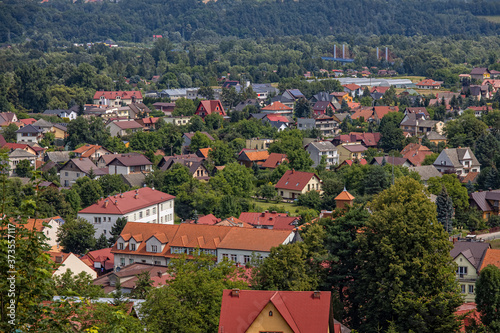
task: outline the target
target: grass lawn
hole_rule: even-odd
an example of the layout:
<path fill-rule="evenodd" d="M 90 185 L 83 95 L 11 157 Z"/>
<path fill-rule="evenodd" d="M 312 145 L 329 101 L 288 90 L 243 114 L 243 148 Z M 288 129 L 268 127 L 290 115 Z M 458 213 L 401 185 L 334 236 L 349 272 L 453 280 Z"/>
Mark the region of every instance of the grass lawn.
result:
<path fill-rule="evenodd" d="M 415 83 L 417 83 L 421 81 L 426 78 L 423 76 L 395 76 L 397 77 L 392 77 L 389 79 L 408 79 Z"/>
<path fill-rule="evenodd" d="M 262 212 L 266 210 L 271 210 L 273 209 L 268 209 L 272 206 L 280 208 L 283 208 L 283 210 L 289 212 L 290 217 L 291 216 L 296 216 L 299 214 L 295 211 L 298 209 L 307 209 L 307 207 L 299 206 L 296 205 L 292 203 L 279 202 L 275 201 L 266 202 L 265 200 L 257 199 L 253 198 L 252 201 L 256 205 L 257 209 L 258 210 Z"/>
<path fill-rule="evenodd" d="M 500 23 L 500 16 L 476 16 L 476 17 L 485 19 L 485 20 L 495 23 Z"/>
<path fill-rule="evenodd" d="M 500 249 L 500 239 L 493 239 L 495 240 L 488 241 L 493 249 Z"/>

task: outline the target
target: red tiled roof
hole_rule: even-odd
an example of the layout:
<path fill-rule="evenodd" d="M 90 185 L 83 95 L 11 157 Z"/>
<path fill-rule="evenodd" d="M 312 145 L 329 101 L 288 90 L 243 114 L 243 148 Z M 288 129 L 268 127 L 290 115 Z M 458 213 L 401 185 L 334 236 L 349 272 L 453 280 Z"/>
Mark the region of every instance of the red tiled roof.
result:
<path fill-rule="evenodd" d="M 238 296 L 232 294 L 233 290 L 224 290 L 223 292 L 219 328 L 218 333 L 227 332 L 245 332 L 256 319 L 267 304 L 272 303 L 293 332 L 327 332 L 329 328 L 330 308 L 330 302 L 331 296 L 330 292 L 318 292 L 318 297 L 314 297 L 315 292 L 309 291 L 272 291 L 250 290 L 238 290 Z"/>
<path fill-rule="evenodd" d="M 431 87 L 441 86 L 441 83 L 435 81 L 431 79 L 425 79 L 415 85 L 418 87 L 419 86 L 433 86 Z"/>
<path fill-rule="evenodd" d="M 469 172 L 466 176 L 462 177 L 460 177 L 460 181 L 465 184 L 469 182 L 473 183 L 475 182 L 477 177 L 478 177 L 480 173 L 478 172 Z"/>
<path fill-rule="evenodd" d="M 432 154 L 432 151 L 427 147 L 420 144 L 414 143 L 410 143 L 401 151 L 401 155 L 409 161 L 414 165 L 417 166 L 421 166 L 422 162 L 424 161 L 425 157 Z"/>
<path fill-rule="evenodd" d="M 387 87 L 377 86 L 371 89 L 370 93 L 378 92 L 384 94 L 385 94 L 385 92 L 391 87 Z"/>
<path fill-rule="evenodd" d="M 367 121 L 373 116 L 373 110 L 370 108 L 366 109 L 361 109 L 355 112 L 351 117 L 351 119 L 360 119 L 362 116 L 366 122 Z"/>
<path fill-rule="evenodd" d="M 267 212 L 260 213 L 258 212 L 242 212 L 239 217 L 239 219 L 252 225 L 256 227 L 261 226 L 265 226 L 272 227 L 277 230 L 293 230 L 295 226 L 289 226 L 293 221 L 297 220 L 297 217 L 289 217 L 287 213 Z"/>
<path fill-rule="evenodd" d="M 500 249 L 496 249 L 488 248 L 484 257 L 483 260 L 480 270 L 484 269 L 486 267 L 491 264 L 492 265 L 497 266 L 495 267 L 500 268 Z"/>
<path fill-rule="evenodd" d="M 278 101 L 276 101 L 262 108 L 261 110 L 266 111 L 291 111 L 294 109 L 290 107 L 289 107 Z"/>
<path fill-rule="evenodd" d="M 196 223 L 193 221 L 195 220 L 188 220 L 185 222 L 198 224 L 209 225 L 214 225 L 222 220 L 219 218 L 218 218 L 212 214 L 207 214 L 209 215 L 206 215 L 198 217 L 198 219 Z"/>
<path fill-rule="evenodd" d="M 219 115 L 225 116 L 226 114 L 220 101 L 218 100 L 202 100 L 198 106 L 196 113 L 197 115 L 199 111 L 202 111 L 201 108 L 203 107 L 203 112 L 206 112 L 206 114 L 210 114 L 215 112 L 221 114 Z"/>
<path fill-rule="evenodd" d="M 351 201 L 355 199 L 356 198 L 349 193 L 349 192 L 344 189 L 334 200 L 347 201 Z"/>
<path fill-rule="evenodd" d="M 288 123 L 290 122 L 288 118 L 282 115 L 274 114 L 269 114 L 264 117 L 266 118 L 270 121 L 278 121 L 284 123 Z"/>
<path fill-rule="evenodd" d="M 238 156 L 238 160 L 245 160 L 257 162 L 258 161 L 264 161 L 268 159 L 269 155 L 268 151 L 267 150 L 263 150 L 261 151 L 242 151 L 239 157 Z M 247 156 L 246 157 L 246 158 L 243 157 Z"/>
<path fill-rule="evenodd" d="M 273 169 L 284 162 L 284 161 L 288 161 L 287 158 L 286 154 L 272 153 L 271 153 L 264 163 L 260 166 L 264 168 L 269 168 Z"/>
<path fill-rule="evenodd" d="M 316 177 L 319 181 L 320 179 L 316 174 L 308 172 L 297 171 L 293 170 L 287 170 L 275 186 L 275 188 L 285 189 L 298 191 L 302 191 L 307 184 L 311 179 L 311 178 Z"/>
<path fill-rule="evenodd" d="M 375 106 L 374 109 L 374 114 L 376 114 L 378 119 L 381 119 L 390 112 L 397 112 L 399 111 L 399 107 L 397 106 Z"/>
<path fill-rule="evenodd" d="M 19 122 L 23 123 L 25 125 L 30 125 L 37 121 L 36 119 L 32 118 L 28 118 L 26 119 L 19 119 Z"/>
<path fill-rule="evenodd" d="M 255 228 L 246 228 L 224 227 L 230 229 L 226 237 L 222 238 L 220 242 L 216 247 L 220 249 L 233 249 L 253 251 L 270 252 L 272 248 L 284 243 L 291 234 L 291 230 L 274 230 Z M 212 226 L 215 228 L 223 228 L 220 226 Z"/>
<path fill-rule="evenodd" d="M 110 99 L 115 100 L 118 96 L 122 99 L 131 99 L 133 96 L 137 99 L 143 99 L 142 95 L 140 91 L 97 91 L 94 96 L 93 99 L 95 100 L 100 99 L 103 95 L 105 99 Z"/>
<path fill-rule="evenodd" d="M 151 205 L 174 199 L 175 197 L 169 194 L 152 189 L 148 187 L 144 187 L 136 190 L 126 192 L 105 198 L 101 199 L 96 203 L 79 211 L 79 214 L 110 214 L 123 215 L 136 210 L 147 207 Z"/>
<path fill-rule="evenodd" d="M 209 152 L 212 148 L 200 148 L 198 151 L 205 157 L 203 158 L 208 158 Z"/>
<path fill-rule="evenodd" d="M 350 90 L 351 91 L 353 91 L 361 88 L 361 87 L 355 84 L 347 84 L 342 86 Z"/>

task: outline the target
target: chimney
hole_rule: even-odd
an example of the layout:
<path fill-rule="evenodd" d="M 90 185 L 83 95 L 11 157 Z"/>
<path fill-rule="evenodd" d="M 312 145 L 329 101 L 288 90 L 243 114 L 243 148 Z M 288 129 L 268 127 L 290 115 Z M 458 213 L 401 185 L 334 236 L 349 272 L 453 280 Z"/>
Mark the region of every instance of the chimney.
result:
<path fill-rule="evenodd" d="M 124 195 L 122 194 L 124 193 L 120 193 L 120 198 L 123 198 Z"/>
<path fill-rule="evenodd" d="M 274 214 L 277 214 L 277 211 L 273 211 L 270 213 Z"/>
<path fill-rule="evenodd" d="M 342 51 L 342 59 L 345 59 L 345 44 L 343 44 L 342 47 L 343 48 Z"/>
<path fill-rule="evenodd" d="M 109 201 L 107 198 L 104 203 L 104 208 L 107 208 Z"/>
<path fill-rule="evenodd" d="M 232 297 L 238 297 L 239 299 L 240 290 L 238 289 L 232 289 L 231 294 Z"/>
<path fill-rule="evenodd" d="M 56 256 L 55 258 L 55 262 L 58 263 L 62 263 L 63 261 L 63 257 L 62 255 L 60 256 Z"/>
<path fill-rule="evenodd" d="M 320 299 L 320 291 L 314 291 L 313 294 L 313 298 L 318 299 Z"/>
<path fill-rule="evenodd" d="M 117 205 L 117 200 L 115 200 L 114 204 Z"/>
<path fill-rule="evenodd" d="M 269 213 L 269 211 L 267 210 L 265 210 L 265 213 Z"/>

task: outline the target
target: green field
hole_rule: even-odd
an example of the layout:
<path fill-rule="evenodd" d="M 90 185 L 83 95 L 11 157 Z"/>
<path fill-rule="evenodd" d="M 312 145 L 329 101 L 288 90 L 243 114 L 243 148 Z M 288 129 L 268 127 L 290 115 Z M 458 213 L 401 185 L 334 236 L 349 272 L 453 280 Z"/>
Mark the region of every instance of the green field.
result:
<path fill-rule="evenodd" d="M 500 23 L 500 15 L 498 16 L 477 16 L 475 17 L 481 18 L 494 23 Z"/>
<path fill-rule="evenodd" d="M 299 214 L 295 211 L 298 209 L 307 209 L 307 207 L 299 206 L 298 206 L 292 203 L 278 202 L 274 201 L 266 202 L 265 200 L 257 199 L 252 199 L 252 202 L 255 203 L 257 210 L 262 212 L 266 210 L 268 210 L 272 211 L 274 207 L 289 213 L 290 216 L 296 216 Z"/>
<path fill-rule="evenodd" d="M 497 239 L 489 241 L 490 244 L 493 249 L 500 249 L 500 239 Z"/>

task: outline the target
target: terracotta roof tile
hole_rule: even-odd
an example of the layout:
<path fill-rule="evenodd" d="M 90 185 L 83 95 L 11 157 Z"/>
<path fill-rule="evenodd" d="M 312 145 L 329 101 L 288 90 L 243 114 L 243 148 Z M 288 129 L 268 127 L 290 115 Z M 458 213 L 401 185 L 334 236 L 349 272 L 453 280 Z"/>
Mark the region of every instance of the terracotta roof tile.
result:
<path fill-rule="evenodd" d="M 242 152 L 238 158 L 238 160 L 253 161 L 264 161 L 268 159 L 269 155 L 268 151 L 267 150 L 263 150 L 261 151 L 242 151 Z"/>
<path fill-rule="evenodd" d="M 350 201 L 351 201 L 355 199 L 356 198 L 347 191 L 348 190 L 344 190 L 333 200 Z"/>
<path fill-rule="evenodd" d="M 94 95 L 93 99 L 95 100 L 100 99 L 102 96 L 106 99 L 115 99 L 119 96 L 122 99 L 132 99 L 130 98 L 134 97 L 137 99 L 143 99 L 142 95 L 140 91 L 97 91 Z"/>
<path fill-rule="evenodd" d="M 289 107 L 278 101 L 276 101 L 262 108 L 261 110 L 266 111 L 291 111 L 294 109 L 290 107 Z"/>
<path fill-rule="evenodd" d="M 279 165 L 286 161 L 288 162 L 286 154 L 271 153 L 264 163 L 261 166 L 264 168 L 269 168 L 273 169 L 277 167 Z"/>
<path fill-rule="evenodd" d="M 285 173 L 275 186 L 275 188 L 286 189 L 291 190 L 302 191 L 312 177 L 316 177 L 319 181 L 320 179 L 316 174 L 308 172 L 297 171 L 293 170 L 287 170 Z"/>
<path fill-rule="evenodd" d="M 488 248 L 484 257 L 480 270 L 484 269 L 486 267 L 491 264 L 492 265 L 497 266 L 495 267 L 500 268 L 500 249 L 496 249 Z"/>

